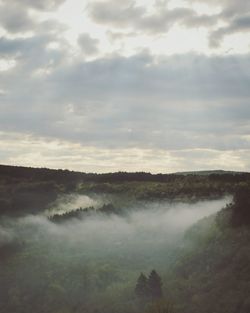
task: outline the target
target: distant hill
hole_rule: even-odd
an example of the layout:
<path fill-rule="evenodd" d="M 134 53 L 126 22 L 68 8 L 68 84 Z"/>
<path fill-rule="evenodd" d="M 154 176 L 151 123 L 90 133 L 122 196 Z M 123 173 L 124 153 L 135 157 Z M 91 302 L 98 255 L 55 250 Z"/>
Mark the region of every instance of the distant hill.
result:
<path fill-rule="evenodd" d="M 224 312 L 231 313 L 245 313 L 250 312 L 250 299 L 249 295 L 250 287 L 250 251 L 249 247 L 250 233 L 250 229 L 249 225 L 236 228 L 231 227 L 229 221 L 231 218 L 231 207 L 221 211 L 219 214 L 208 217 L 200 221 L 186 232 L 186 245 L 183 245 L 178 261 L 165 279 L 167 283 L 166 287 L 172 299 L 177 304 L 176 313 L 188 312 L 197 313 L 220 313 Z"/>
<path fill-rule="evenodd" d="M 83 179 L 91 181 L 168 181 L 172 177 L 178 175 L 188 175 L 207 176 L 216 174 L 217 175 L 228 175 L 250 174 L 250 173 L 234 171 L 216 170 L 208 170 L 192 171 L 176 172 L 164 174 L 160 173 L 156 174 L 152 174 L 149 172 L 127 172 L 123 171 L 97 174 L 98 173 L 88 173 L 63 169 L 59 169 L 39 168 L 18 166 L 2 165 L 0 163 L 0 176 L 17 177 L 31 178 L 48 179 L 52 178 L 61 180 L 62 179 Z"/>
<path fill-rule="evenodd" d="M 250 174 L 217 170 L 170 174 L 130 173 L 123 172 L 103 174 L 91 174 L 59 170 L 5 166 L 0 167 L 0 312 L 75 313 L 83 312 L 122 313 L 157 313 L 162 312 L 183 313 L 250 313 Z M 161 219 L 155 205 L 147 219 L 136 210 L 134 225 L 132 215 L 125 215 L 123 221 L 115 215 L 121 213 L 120 208 L 134 210 L 139 199 L 149 203 L 153 200 L 181 201 L 187 203 L 208 199 L 220 198 L 228 194 L 234 195 L 232 202 L 218 213 L 204 218 L 188 229 L 183 238 L 175 247 L 168 246 L 173 239 L 160 221 L 159 230 L 164 228 L 161 241 L 156 230 L 152 233 L 155 237 L 150 241 L 143 225 L 154 223 L 154 215 Z M 158 302 L 155 310 L 137 310 L 135 299 L 133 294 L 137 276 L 141 272 L 150 268 L 159 267 L 168 306 L 164 310 Z M 65 195 L 95 195 L 99 193 L 117 201 L 103 204 L 96 213 L 95 207 L 81 207 L 51 216 L 46 220 L 44 212 L 61 196 L 60 206 Z M 24 219 L 15 219 L 16 216 L 24 216 L 33 214 Z M 130 249 L 129 241 L 136 242 L 134 248 Z M 84 216 L 92 215 L 90 219 L 79 221 Z M 183 219 L 189 216 L 184 214 Z"/>
<path fill-rule="evenodd" d="M 48 208 L 60 195 L 76 193 L 81 194 L 88 195 L 93 193 L 102 195 L 106 194 L 122 198 L 133 200 L 133 199 L 149 201 L 155 199 L 159 200 L 178 201 L 195 201 L 218 198 L 234 193 L 238 185 L 244 183 L 250 184 L 250 173 L 244 173 L 224 171 L 219 170 L 213 171 L 207 171 L 189 172 L 170 174 L 154 174 L 142 172 L 136 172 L 132 173 L 126 172 L 106 173 L 102 174 L 77 172 L 66 170 L 59 170 L 43 168 L 32 168 L 13 166 L 0 165 L 0 215 L 21 215 L 29 213 L 35 214 Z"/>
<path fill-rule="evenodd" d="M 172 174 L 179 175 L 202 175 L 206 176 L 215 174 L 217 175 L 234 174 L 232 175 L 244 174 L 245 172 L 234 171 L 216 170 L 201 170 L 197 171 L 192 171 L 176 172 Z"/>

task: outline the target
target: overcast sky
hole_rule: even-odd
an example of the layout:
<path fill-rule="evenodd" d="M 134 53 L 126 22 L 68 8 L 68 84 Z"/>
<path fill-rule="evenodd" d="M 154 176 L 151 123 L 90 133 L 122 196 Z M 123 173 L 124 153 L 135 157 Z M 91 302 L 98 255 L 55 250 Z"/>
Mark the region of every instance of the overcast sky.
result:
<path fill-rule="evenodd" d="M 217 169 L 250 171 L 250 1 L 242 0 L 107 0 L 103 1 L 87 0 L 0 0 L 0 163 L 4 164 L 72 169 L 89 172 L 107 172 L 121 170 L 131 171 L 170 172 L 186 170 Z"/>

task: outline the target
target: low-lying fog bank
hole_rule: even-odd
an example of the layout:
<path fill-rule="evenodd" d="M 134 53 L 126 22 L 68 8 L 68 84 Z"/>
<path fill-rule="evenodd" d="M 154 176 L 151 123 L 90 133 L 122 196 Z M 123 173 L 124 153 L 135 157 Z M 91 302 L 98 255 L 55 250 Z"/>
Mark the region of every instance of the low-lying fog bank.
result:
<path fill-rule="evenodd" d="M 136 281 L 141 272 L 148 273 L 153 269 L 157 270 L 161 275 L 171 270 L 171 266 L 177 262 L 180 256 L 180 248 L 189 245 L 182 237 L 187 229 L 203 217 L 213 214 L 222 209 L 232 199 L 224 198 L 219 200 L 205 201 L 194 203 L 179 203 L 157 202 L 138 203 L 126 208 L 126 214 L 108 214 L 92 211 L 81 218 L 70 218 L 58 223 L 52 222 L 47 215 L 30 215 L 20 218 L 0 219 L 0 312 L 30 312 L 53 313 L 57 312 L 76 313 L 84 312 L 123 313 L 138 313 L 142 311 L 135 308 L 136 302 L 134 291 Z M 69 199 L 63 199 L 64 205 L 58 203 L 53 212 L 58 212 L 58 207 L 64 212 L 68 212 L 78 206 L 94 205 L 98 207 L 106 203 L 101 200 L 74 196 Z"/>
<path fill-rule="evenodd" d="M 49 243 L 54 241 L 61 242 L 65 245 L 68 243 L 73 244 L 80 244 L 79 248 L 90 247 L 99 247 L 101 252 L 106 247 L 124 246 L 124 249 L 133 246 L 144 246 L 145 249 L 152 249 L 152 243 L 159 244 L 169 243 L 179 237 L 192 225 L 202 218 L 215 213 L 224 207 L 231 199 L 229 197 L 218 200 L 204 201 L 191 204 L 189 203 L 179 203 L 157 202 L 147 203 L 129 210 L 126 215 L 104 214 L 91 214 L 81 219 L 71 219 L 60 224 L 55 224 L 43 216 L 35 216 L 29 215 L 23 218 L 5 220 L 0 223 L 0 243 L 1 245 L 15 241 L 47 241 Z M 64 210 L 68 206 L 68 211 L 78 206 L 100 205 L 100 201 L 81 196 L 71 202 L 67 202 L 59 206 Z"/>

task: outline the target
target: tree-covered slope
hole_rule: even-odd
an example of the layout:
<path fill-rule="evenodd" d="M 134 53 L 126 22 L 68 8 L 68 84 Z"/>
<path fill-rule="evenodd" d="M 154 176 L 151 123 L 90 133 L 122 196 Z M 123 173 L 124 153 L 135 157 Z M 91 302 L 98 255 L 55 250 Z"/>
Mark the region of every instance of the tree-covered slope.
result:
<path fill-rule="evenodd" d="M 23 215 L 29 213 L 36 214 L 48 208 L 60 195 L 73 193 L 84 194 L 107 194 L 116 195 L 124 199 L 156 200 L 164 199 L 186 201 L 197 201 L 203 199 L 217 198 L 227 194 L 232 194 L 240 183 L 250 183 L 250 174 L 246 173 L 213 173 L 206 175 L 200 175 L 199 172 L 194 175 L 166 174 L 154 174 L 140 172 L 136 173 L 130 173 L 122 172 L 102 174 L 76 172 L 65 170 L 52 170 L 44 168 L 30 168 L 0 165 L 0 215 Z"/>
<path fill-rule="evenodd" d="M 153 175 L 145 173 L 86 174 L 55 170 L 0 167 L 0 312 L 23 313 L 158 313 L 250 313 L 250 182 L 248 174 L 174 175 Z M 159 273 L 162 299 L 152 301 L 152 296 L 147 297 L 146 303 L 138 302 L 138 292 L 135 292 L 137 280 L 141 272 L 148 275 L 153 268 Z M 81 202 L 88 195 L 103 196 L 114 202 L 100 202 L 97 210 L 95 205 L 81 206 Z M 62 205 L 61 211 L 54 210 L 54 215 L 46 215 L 46 210 L 51 206 Z M 213 200 L 228 194 L 233 196 L 232 202 L 223 208 L 230 197 Z M 70 202 L 76 195 L 80 200 L 79 206 Z M 64 210 L 71 205 L 74 210 Z M 194 224 L 201 216 L 206 217 Z"/>
<path fill-rule="evenodd" d="M 216 215 L 206 218 L 199 222 L 186 233 L 186 237 L 178 259 L 164 279 L 165 279 L 169 296 L 175 304 L 175 308 L 176 312 L 189 313 L 246 313 L 250 312 L 250 223 L 242 218 L 241 223 L 238 222 L 240 214 L 238 204 L 238 199 L 236 196 L 236 201 Z M 235 213 L 237 216 L 237 227 L 235 223 Z M 250 212 L 249 202 L 248 204 L 248 212 Z M 250 196 L 250 193 L 248 193 L 248 200 Z"/>

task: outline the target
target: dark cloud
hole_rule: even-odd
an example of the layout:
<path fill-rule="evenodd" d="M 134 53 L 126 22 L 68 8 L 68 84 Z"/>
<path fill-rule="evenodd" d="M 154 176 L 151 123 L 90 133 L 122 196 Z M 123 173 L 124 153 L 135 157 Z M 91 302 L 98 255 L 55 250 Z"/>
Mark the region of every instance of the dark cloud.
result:
<path fill-rule="evenodd" d="M 54 9 L 61 5 L 66 0 L 10 0 L 12 1 L 6 0 L 2 0 L 2 3 L 7 6 L 12 5 L 10 6 L 15 6 L 18 8 L 22 7 L 23 8 L 30 8 L 38 10 L 49 11 Z"/>
<path fill-rule="evenodd" d="M 221 11 L 220 13 L 222 17 L 226 18 L 230 18 L 238 16 L 241 14 L 246 14 L 250 9 L 250 2 L 245 0 L 236 0 L 238 1 L 232 0 L 219 0 L 221 1 L 213 0 L 192 0 L 192 2 L 200 3 L 204 3 L 210 6 L 212 6 L 219 7 Z"/>
<path fill-rule="evenodd" d="M 220 7 L 220 13 L 214 15 L 214 18 L 226 25 L 222 27 L 217 27 L 217 29 L 211 29 L 210 40 L 210 46 L 215 48 L 220 46 L 225 36 L 228 36 L 232 34 L 243 32 L 250 32 L 250 1 L 240 0 L 237 1 L 233 0 L 219 0 L 221 1 L 213 0 L 192 0 L 192 2 L 200 3 L 204 3 L 208 5 L 214 7 Z"/>
<path fill-rule="evenodd" d="M 46 37 L 20 40 L 0 41 L 0 52 L 14 54 L 16 50 L 22 56 L 19 67 L 0 78 L 0 83 L 6 91 L 0 102 L 1 110 L 0 124 L 2 130 L 30 133 L 37 136 L 57 138 L 102 147 L 128 147 L 173 149 L 192 148 L 214 148 L 219 149 L 248 148 L 250 143 L 245 137 L 250 133 L 249 125 L 250 113 L 249 108 L 250 60 L 248 56 L 209 57 L 193 55 L 174 56 L 155 59 L 149 54 L 140 54 L 128 58 L 115 56 L 88 62 L 63 63 L 63 55 L 46 49 Z M 61 58 L 60 66 L 51 66 L 50 71 L 46 71 L 51 61 L 57 62 Z M 42 70 L 37 75 L 37 69 Z"/>
<path fill-rule="evenodd" d="M 176 23 L 180 23 L 184 21 L 187 17 L 189 17 L 193 16 L 194 12 L 192 10 L 183 8 L 176 8 L 178 9 L 168 10 L 166 9 L 162 11 L 160 11 L 155 14 L 143 16 L 140 20 L 136 21 L 136 27 L 138 27 L 142 30 L 146 31 L 150 33 L 162 33 L 166 32 Z"/>
<path fill-rule="evenodd" d="M 243 12 L 250 8 L 250 4 L 248 1 L 242 0 L 236 0 L 238 1 L 232 0 L 219 0 L 221 1 L 215 0 L 192 0 L 189 2 L 196 3 L 201 3 L 205 4 L 209 6 L 213 6 L 221 9 L 222 12 L 227 12 L 231 11 L 235 13 L 233 14 L 238 14 L 238 12 Z"/>
<path fill-rule="evenodd" d="M 159 5 L 155 4 L 154 10 L 149 13 L 144 6 L 136 6 L 135 1 L 122 2 L 110 0 L 103 2 L 93 2 L 89 7 L 89 13 L 92 19 L 97 23 L 109 25 L 121 29 L 125 28 L 131 31 L 153 34 L 163 34 L 169 31 L 173 26 L 177 24 L 192 28 L 197 28 L 204 27 L 208 29 L 210 33 L 210 45 L 216 47 L 220 45 L 225 36 L 238 32 L 244 32 L 249 31 L 249 15 L 245 15 L 250 13 L 250 5 L 248 1 L 242 0 L 236 2 L 232 0 L 217 1 L 197 0 L 191 2 L 208 4 L 209 6 L 220 7 L 221 11 L 210 15 L 204 14 L 198 14 L 195 10 L 184 7 L 182 8 L 169 9 L 165 1 Z M 227 26 L 218 27 L 219 22 L 223 22 Z"/>
<path fill-rule="evenodd" d="M 13 0 L 10 6 L 5 0 L 0 8 L 0 23 L 10 33 L 14 33 L 15 37 L 8 34 L 0 38 L 0 56 L 3 62 L 13 62 L 14 66 L 0 75 L 0 132 L 27 134 L 37 138 L 49 138 L 104 149 L 108 148 L 165 150 L 202 149 L 221 151 L 250 151 L 250 104 L 250 55 L 211 56 L 188 54 L 157 57 L 145 52 L 139 53 L 126 57 L 115 54 L 101 57 L 93 61 L 83 60 L 87 56 L 97 55 L 101 50 L 98 40 L 92 37 L 92 34 L 84 33 L 79 36 L 78 44 L 82 52 L 79 56 L 64 38 L 65 26 L 54 20 L 36 21 L 31 18 L 31 9 L 43 10 L 52 9 L 63 1 L 23 1 L 22 9 L 19 1 Z M 157 2 L 153 11 L 147 11 L 145 7 L 136 6 L 133 1 L 111 1 L 105 2 L 92 2 L 89 6 L 89 14 L 95 22 L 112 26 L 107 34 L 111 40 L 148 34 L 152 36 L 165 33 L 174 25 L 178 24 L 184 27 L 207 27 L 211 33 L 211 44 L 219 46 L 224 37 L 234 33 L 248 32 L 250 22 L 246 4 L 239 0 L 239 7 L 230 13 L 235 5 L 234 1 L 221 1 L 221 11 L 213 15 L 199 15 L 193 10 L 186 8 L 168 9 L 165 2 Z M 202 1 L 216 6 L 216 1 Z M 218 27 L 217 22 L 223 22 L 225 26 Z M 29 36 L 23 36 L 23 32 L 30 32 Z M 8 9 L 5 14 L 1 11 L 4 7 Z M 117 162 L 122 158 L 118 154 Z"/>
<path fill-rule="evenodd" d="M 130 21 L 136 20 L 142 17 L 145 13 L 145 9 L 141 7 L 137 7 L 134 2 L 130 0 L 125 2 L 126 1 L 120 1 L 110 0 L 107 2 L 92 2 L 88 7 L 90 15 L 97 23 L 103 24 L 107 24 L 120 27 L 127 26 Z"/>
<path fill-rule="evenodd" d="M 228 26 L 222 27 L 213 32 L 212 33 L 210 37 L 210 45 L 213 47 L 219 47 L 224 37 L 232 34 L 250 32 L 250 15 L 245 15 L 247 16 L 243 16 L 237 17 L 233 19 L 232 20 Z"/>
<path fill-rule="evenodd" d="M 218 22 L 218 16 L 217 14 L 211 15 L 202 14 L 202 15 L 193 14 L 188 17 L 184 19 L 183 24 L 187 26 L 188 27 L 192 28 L 207 27 L 207 28 L 216 26 Z"/>
<path fill-rule="evenodd" d="M 4 1 L 0 2 L 0 26 L 10 33 L 39 32 L 41 26 L 46 24 L 46 22 L 38 22 L 31 14 L 30 9 L 33 9 L 49 11 L 56 8 L 60 4 L 65 1 L 30 1 L 26 0 L 18 1 L 12 0 L 10 1 Z M 54 20 L 53 22 L 53 26 L 57 26 Z M 47 32 L 50 32 L 50 28 L 47 28 Z M 52 26 L 52 22 L 51 24 L 46 26 Z"/>
<path fill-rule="evenodd" d="M 78 43 L 83 53 L 83 54 L 88 55 L 92 55 L 97 53 L 99 49 L 98 50 L 98 45 L 99 41 L 96 39 L 92 38 L 89 34 L 85 33 L 86 34 L 81 34 L 78 38 Z"/>
<path fill-rule="evenodd" d="M 106 34 L 108 38 L 111 42 L 113 41 L 117 41 L 122 39 L 131 38 L 137 35 L 136 32 L 126 32 L 112 31 L 108 30 L 106 33 Z"/>
<path fill-rule="evenodd" d="M 192 9 L 182 8 L 168 9 L 167 4 L 162 2 L 161 5 L 155 5 L 155 10 L 150 13 L 147 11 L 145 7 L 137 6 L 134 1 L 124 2 L 119 2 L 112 0 L 104 2 L 93 2 L 89 7 L 89 12 L 92 19 L 97 23 L 109 25 L 120 28 L 124 28 L 133 29 L 137 31 L 145 32 L 153 34 L 158 33 L 164 33 L 166 32 L 177 23 L 192 27 L 197 27 L 210 26 L 216 22 L 215 16 L 199 15 Z"/>
<path fill-rule="evenodd" d="M 0 37 L 0 56 L 7 58 L 15 59 L 17 62 L 17 68 L 14 72 L 6 73 L 6 79 L 10 75 L 18 76 L 23 73 L 21 71 L 26 72 L 26 76 L 31 75 L 33 70 L 38 70 L 38 69 L 47 65 L 55 66 L 61 63 L 65 53 L 64 49 L 57 50 L 49 49 L 48 47 L 51 42 L 53 43 L 56 39 L 53 35 L 44 35 L 39 35 L 26 38 L 20 38 L 12 39 L 4 37 Z M 60 43 L 59 39 L 57 43 Z M 62 45 L 65 43 L 62 41 Z"/>
<path fill-rule="evenodd" d="M 0 4 L 0 25 L 8 31 L 12 33 L 25 32 L 31 30 L 33 26 L 34 27 L 35 23 L 26 10 L 22 7 L 18 8 L 14 5 L 13 4 L 5 5 L 5 6 Z"/>

